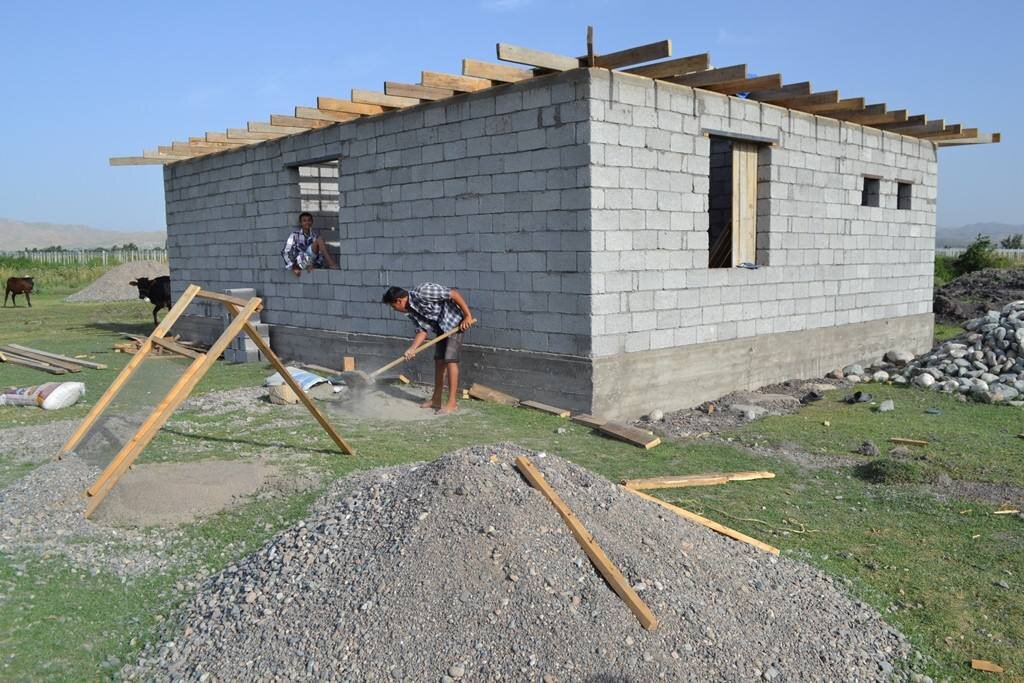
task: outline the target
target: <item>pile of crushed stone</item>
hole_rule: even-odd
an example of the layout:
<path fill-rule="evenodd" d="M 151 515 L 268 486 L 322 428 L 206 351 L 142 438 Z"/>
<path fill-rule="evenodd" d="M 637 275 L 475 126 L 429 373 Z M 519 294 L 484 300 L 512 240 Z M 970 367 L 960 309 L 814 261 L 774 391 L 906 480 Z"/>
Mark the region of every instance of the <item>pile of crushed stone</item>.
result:
<path fill-rule="evenodd" d="M 168 263 L 146 260 L 126 263 L 113 267 L 93 282 L 81 290 L 65 298 L 66 302 L 97 302 L 133 300 L 138 299 L 138 288 L 127 283 L 135 280 L 139 277 L 155 278 L 169 274 Z"/>
<path fill-rule="evenodd" d="M 985 269 L 963 275 L 935 290 L 933 308 L 934 312 L 939 320 L 952 324 L 958 324 L 969 319 L 984 316 L 989 310 L 999 310 L 1012 301 L 1024 299 L 1024 268 L 1004 269 Z"/>
<path fill-rule="evenodd" d="M 149 647 L 121 676 L 143 680 L 323 679 L 372 681 L 535 680 L 886 680 L 910 649 L 905 639 L 868 606 L 849 597 L 826 575 L 808 566 L 720 537 L 561 459 L 503 444 L 465 448 L 429 463 L 371 471 L 340 480 L 313 506 L 307 519 L 273 537 L 263 548 L 207 580 L 170 628 L 164 643 Z M 529 455 L 660 619 L 659 629 L 648 632 L 601 578 L 549 502 L 523 480 L 512 463 L 516 455 Z"/>

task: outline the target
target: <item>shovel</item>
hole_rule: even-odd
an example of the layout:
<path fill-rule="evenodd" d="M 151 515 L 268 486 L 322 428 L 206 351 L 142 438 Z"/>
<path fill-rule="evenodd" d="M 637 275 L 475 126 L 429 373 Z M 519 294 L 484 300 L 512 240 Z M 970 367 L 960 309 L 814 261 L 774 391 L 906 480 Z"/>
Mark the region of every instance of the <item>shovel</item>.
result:
<path fill-rule="evenodd" d="M 366 388 L 372 385 L 378 376 L 407 360 L 404 354 L 393 361 L 369 374 L 358 370 L 346 371 L 339 376 L 354 390 L 358 390 Z M 460 331 L 460 327 L 456 326 L 451 330 L 440 335 L 426 342 L 416 349 L 413 353 L 413 356 Z"/>

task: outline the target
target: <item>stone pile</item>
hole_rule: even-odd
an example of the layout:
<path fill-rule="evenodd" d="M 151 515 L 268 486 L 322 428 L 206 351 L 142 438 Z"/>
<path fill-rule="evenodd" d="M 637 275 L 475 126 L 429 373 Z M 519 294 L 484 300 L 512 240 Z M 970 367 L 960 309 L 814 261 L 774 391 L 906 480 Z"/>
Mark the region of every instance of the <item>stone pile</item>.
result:
<path fill-rule="evenodd" d="M 166 640 L 144 651 L 139 661 L 120 672 L 132 680 L 292 680 L 413 681 L 732 680 L 889 680 L 909 653 L 909 644 L 870 607 L 848 596 L 832 579 L 805 564 L 764 553 L 690 523 L 567 461 L 507 444 L 468 447 L 432 462 L 360 473 L 336 483 L 304 519 L 207 581 L 169 628 Z M 659 629 L 648 632 L 600 577 L 549 502 L 523 480 L 512 463 L 517 455 L 528 455 L 660 619 Z"/>
<path fill-rule="evenodd" d="M 990 311 L 984 316 L 971 320 L 964 324 L 965 333 L 951 340 L 945 341 L 929 352 L 917 358 L 904 352 L 888 352 L 881 363 L 866 369 L 859 365 L 847 366 L 842 372 L 846 379 L 854 381 L 892 381 L 897 384 L 911 383 L 917 386 L 950 393 L 957 393 L 978 401 L 989 403 L 1015 402 L 1024 395 L 1024 301 L 1015 301 L 1004 306 L 1001 311 Z"/>

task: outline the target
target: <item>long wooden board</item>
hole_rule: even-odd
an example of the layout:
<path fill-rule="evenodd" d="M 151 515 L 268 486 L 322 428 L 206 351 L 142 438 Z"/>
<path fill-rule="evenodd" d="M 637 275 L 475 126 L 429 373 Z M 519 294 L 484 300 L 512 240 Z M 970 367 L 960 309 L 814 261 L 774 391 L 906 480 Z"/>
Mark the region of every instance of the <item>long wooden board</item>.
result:
<path fill-rule="evenodd" d="M 671 476 L 639 479 L 624 480 L 620 483 L 626 488 L 638 490 L 644 490 L 700 486 L 719 485 L 735 481 L 744 481 L 775 478 L 775 473 L 768 471 L 743 471 L 745 472 L 722 473 L 712 473 L 692 475 Z"/>
<path fill-rule="evenodd" d="M 326 121 L 341 122 L 347 122 L 361 118 L 362 115 L 358 114 L 308 107 L 296 106 L 294 110 L 296 117 L 307 119 L 317 119 Z"/>
<path fill-rule="evenodd" d="M 652 78 L 663 78 L 707 70 L 710 64 L 710 57 L 708 53 L 702 53 L 659 62 L 653 64 L 625 69 L 626 73 Z"/>
<path fill-rule="evenodd" d="M 552 406 L 540 402 L 529 400 L 519 402 L 524 407 L 554 415 L 561 418 L 568 418 L 572 411 Z"/>
<path fill-rule="evenodd" d="M 551 503 L 567 525 L 581 547 L 605 580 L 635 615 L 646 630 L 655 630 L 658 625 L 658 620 L 650 609 L 635 591 L 622 573 L 604 552 L 581 522 L 552 487 L 548 484 L 540 471 L 526 457 L 520 456 L 516 458 L 516 466 L 531 485 L 536 489 Z"/>
<path fill-rule="evenodd" d="M 463 59 L 462 66 L 463 75 L 486 79 L 501 83 L 512 83 L 526 80 L 533 77 L 532 70 L 519 68 L 501 64 L 496 64 L 470 59 Z"/>
<path fill-rule="evenodd" d="M 671 39 L 659 41 L 606 54 L 594 56 L 594 66 L 599 68 L 614 69 L 670 57 L 672 53 Z"/>
<path fill-rule="evenodd" d="M 661 443 L 661 439 L 651 434 L 644 430 L 624 424 L 612 422 L 608 422 L 596 428 L 598 431 L 606 435 L 645 449 L 649 449 L 653 448 Z"/>
<path fill-rule="evenodd" d="M 83 371 L 83 366 L 73 362 L 69 361 L 54 359 L 48 357 L 28 350 L 23 350 L 10 345 L 6 345 L 0 348 L 8 354 L 34 361 L 66 370 L 68 372 L 75 373 Z"/>
<path fill-rule="evenodd" d="M 59 375 L 67 374 L 68 370 L 27 358 L 8 353 L 6 353 L 4 362 L 34 369 L 41 370 L 50 374 Z"/>
<path fill-rule="evenodd" d="M 926 440 L 922 440 L 894 437 L 889 439 L 889 443 L 904 445 L 927 445 L 930 443 Z"/>
<path fill-rule="evenodd" d="M 693 87 L 698 87 L 747 78 L 747 65 L 741 64 L 671 77 L 663 80 Z"/>
<path fill-rule="evenodd" d="M 701 525 L 728 537 L 742 542 L 774 555 L 779 555 L 779 549 L 706 518 L 638 490 L 622 487 L 632 494 L 655 503 L 683 518 Z"/>
<path fill-rule="evenodd" d="M 578 58 L 502 43 L 497 43 L 496 48 L 496 55 L 499 60 L 522 64 L 534 67 L 556 71 L 565 71 L 581 67 Z"/>
<path fill-rule="evenodd" d="M 495 86 L 492 80 L 487 79 L 428 71 L 421 71 L 421 84 L 428 87 L 451 89 L 456 92 L 474 92 Z"/>
<path fill-rule="evenodd" d="M 335 111 L 363 115 L 373 115 L 383 113 L 389 109 L 379 105 L 363 103 L 359 103 L 348 100 L 322 96 L 317 98 L 317 108 L 323 110 Z"/>
<path fill-rule="evenodd" d="M 608 420 L 604 418 L 581 413 L 572 416 L 571 419 L 575 423 L 596 429 L 606 424 Z"/>
<path fill-rule="evenodd" d="M 358 103 L 372 104 L 393 109 L 398 109 L 420 104 L 420 98 L 399 97 L 388 95 L 379 92 L 361 89 L 352 89 L 351 94 L 352 101 Z"/>
<path fill-rule="evenodd" d="M 454 90 L 434 87 L 416 84 L 409 84 L 389 81 L 385 81 L 385 95 L 435 101 L 452 97 L 456 94 Z"/>
<path fill-rule="evenodd" d="M 156 337 L 151 340 L 156 345 L 167 350 L 192 359 L 198 358 L 202 354 L 194 350 L 184 346 L 171 339 L 160 337 Z"/>
<path fill-rule="evenodd" d="M 83 359 L 73 358 L 59 354 L 11 343 L 6 346 L 22 351 L 29 351 L 38 355 L 44 356 L 51 359 L 71 362 L 84 367 L 92 369 L 106 369 L 107 365 Z"/>
<path fill-rule="evenodd" d="M 470 397 L 481 401 L 497 403 L 504 405 L 513 406 L 519 405 L 519 399 L 507 394 L 480 384 L 473 384 L 468 390 Z"/>

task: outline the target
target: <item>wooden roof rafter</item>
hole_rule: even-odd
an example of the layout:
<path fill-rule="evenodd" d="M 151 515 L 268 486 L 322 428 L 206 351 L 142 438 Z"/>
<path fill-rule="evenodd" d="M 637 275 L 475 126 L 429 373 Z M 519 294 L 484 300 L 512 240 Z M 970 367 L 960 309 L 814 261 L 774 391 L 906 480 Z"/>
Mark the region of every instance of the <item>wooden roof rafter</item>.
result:
<path fill-rule="evenodd" d="M 252 121 L 244 128 L 231 128 L 148 150 L 140 156 L 110 158 L 110 165 L 164 164 L 232 150 L 282 137 L 453 97 L 524 81 L 538 76 L 582 67 L 603 68 L 734 96 L 833 119 L 933 141 L 938 146 L 1000 142 L 1000 133 L 982 134 L 976 129 L 945 125 L 941 119 L 930 121 L 923 115 L 910 115 L 905 109 L 888 111 L 885 104 L 866 105 L 863 97 L 841 99 L 837 90 L 814 92 L 809 81 L 783 84 L 781 74 L 749 75 L 745 64 L 713 68 L 708 52 L 673 58 L 671 40 L 663 40 L 604 54 L 595 52 L 592 27 L 588 27 L 586 55 L 575 57 L 503 43 L 496 44 L 496 55 L 501 64 L 464 58 L 460 74 L 422 70 L 419 84 L 384 81 L 383 92 L 353 88 L 349 100 L 319 96 L 314 107 L 296 106 L 292 114 L 272 114 L 268 122 Z"/>

